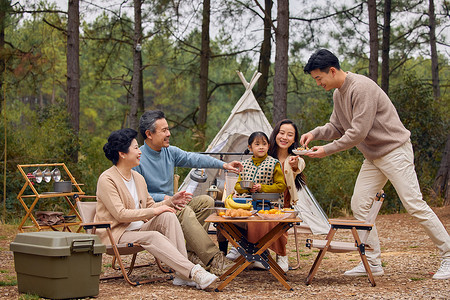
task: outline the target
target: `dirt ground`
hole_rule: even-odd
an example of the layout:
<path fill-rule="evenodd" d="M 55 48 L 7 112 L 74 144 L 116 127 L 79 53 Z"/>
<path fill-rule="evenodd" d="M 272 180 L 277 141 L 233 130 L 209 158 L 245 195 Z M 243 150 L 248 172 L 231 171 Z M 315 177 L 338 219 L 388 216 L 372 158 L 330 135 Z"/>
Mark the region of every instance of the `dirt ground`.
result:
<path fill-rule="evenodd" d="M 327 254 L 311 285 L 305 286 L 305 280 L 317 252 L 305 247 L 305 239 L 314 237 L 299 234 L 300 268 L 288 272 L 288 279 L 294 290 L 288 292 L 268 271 L 245 270 L 221 292 L 214 292 L 214 289 L 203 291 L 190 287 L 181 287 L 173 286 L 171 281 L 167 281 L 133 287 L 120 280 L 101 281 L 99 286 L 100 292 L 96 299 L 224 299 L 301 299 L 305 298 L 322 299 L 358 299 L 362 298 L 377 299 L 450 299 L 450 280 L 432 280 L 431 277 L 441 264 L 438 251 L 418 223 L 409 214 L 378 215 L 377 223 L 382 249 L 382 258 L 385 269 L 385 276 L 375 277 L 377 287 L 371 287 L 366 277 L 350 278 L 342 276 L 343 271 L 351 268 L 359 262 L 359 254 L 353 253 Z M 17 277 L 14 269 L 13 254 L 9 249 L 9 245 L 17 232 L 15 227 L 4 225 L 0 228 L 0 282 L 9 282 Z M 19 295 L 17 285 L 13 286 L 0 286 L 0 299 L 13 299 L 24 298 Z M 450 206 L 433 209 L 443 222 L 450 233 Z M 296 265 L 296 256 L 294 238 L 291 234 L 288 244 L 290 265 Z M 158 276 L 163 275 L 155 265 L 148 268 L 138 269 L 136 274 L 143 276 L 151 274 Z M 350 232 L 338 231 L 337 239 L 351 241 Z M 148 253 L 140 256 L 142 260 L 154 260 Z M 103 259 L 104 268 L 110 262 L 110 258 L 104 254 Z"/>

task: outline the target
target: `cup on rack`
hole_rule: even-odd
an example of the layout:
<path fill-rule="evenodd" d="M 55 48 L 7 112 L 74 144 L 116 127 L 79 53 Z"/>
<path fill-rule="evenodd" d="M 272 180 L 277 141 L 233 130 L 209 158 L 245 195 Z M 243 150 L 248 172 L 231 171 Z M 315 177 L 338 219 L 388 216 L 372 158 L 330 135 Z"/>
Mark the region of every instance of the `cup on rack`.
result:
<path fill-rule="evenodd" d="M 48 183 L 49 182 L 51 181 L 52 177 L 52 173 L 47 167 L 43 172 L 43 177 L 44 181 Z"/>
<path fill-rule="evenodd" d="M 51 175 L 53 179 L 55 182 L 59 182 L 61 179 L 61 173 L 59 169 L 58 168 L 54 168 L 51 172 Z"/>
<path fill-rule="evenodd" d="M 32 174 L 33 175 L 35 180 L 37 183 L 41 183 L 43 179 L 44 176 L 42 171 L 41 171 L 40 168 L 36 169 Z"/>

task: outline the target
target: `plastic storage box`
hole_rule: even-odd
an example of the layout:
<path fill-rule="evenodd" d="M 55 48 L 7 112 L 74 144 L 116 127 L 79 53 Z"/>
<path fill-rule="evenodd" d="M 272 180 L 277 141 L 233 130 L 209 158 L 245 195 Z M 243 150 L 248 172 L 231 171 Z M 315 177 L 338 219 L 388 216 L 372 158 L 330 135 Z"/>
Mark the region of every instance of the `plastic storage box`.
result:
<path fill-rule="evenodd" d="M 78 298 L 99 295 L 99 278 L 101 271 L 102 255 L 106 250 L 106 246 L 102 244 L 97 235 L 54 231 L 56 232 L 41 232 L 19 233 L 10 245 L 10 250 L 13 251 L 15 267 L 17 274 L 18 288 L 19 292 L 39 295 L 39 296 L 53 299 Z"/>

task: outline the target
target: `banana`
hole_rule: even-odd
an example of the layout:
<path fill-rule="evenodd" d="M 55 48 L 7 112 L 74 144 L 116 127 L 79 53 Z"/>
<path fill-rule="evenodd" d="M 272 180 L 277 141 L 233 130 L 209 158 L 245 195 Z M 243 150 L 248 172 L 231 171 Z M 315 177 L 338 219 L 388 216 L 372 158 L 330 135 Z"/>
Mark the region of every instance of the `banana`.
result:
<path fill-rule="evenodd" d="M 241 208 L 242 209 L 249 210 L 252 208 L 252 204 L 251 203 L 241 204 L 243 203 L 238 203 L 233 200 L 232 194 L 230 194 L 225 200 L 225 208 L 232 209 L 237 209 Z"/>

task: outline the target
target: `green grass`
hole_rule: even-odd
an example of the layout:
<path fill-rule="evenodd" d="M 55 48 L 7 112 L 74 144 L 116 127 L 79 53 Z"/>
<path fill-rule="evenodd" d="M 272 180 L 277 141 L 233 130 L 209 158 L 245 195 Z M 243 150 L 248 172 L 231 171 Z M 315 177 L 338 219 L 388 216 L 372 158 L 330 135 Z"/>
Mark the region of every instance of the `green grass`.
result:
<path fill-rule="evenodd" d="M 387 266 L 387 263 L 386 262 L 382 262 L 381 265 L 383 268 Z"/>
<path fill-rule="evenodd" d="M 18 299 L 21 300 L 36 300 L 41 298 L 37 295 L 31 294 L 21 294 Z"/>
<path fill-rule="evenodd" d="M 15 276 L 10 276 L 6 275 L 6 280 L 4 280 L 0 281 L 0 286 L 13 286 L 17 285 L 17 280 Z"/>
<path fill-rule="evenodd" d="M 8 273 L 9 271 L 8 270 L 0 269 L 0 273 Z"/>
<path fill-rule="evenodd" d="M 414 277 L 409 279 L 412 281 L 420 281 L 426 279 L 424 278 L 418 278 Z"/>
<path fill-rule="evenodd" d="M 420 246 L 415 245 L 417 246 L 411 246 L 408 248 L 418 248 Z"/>

